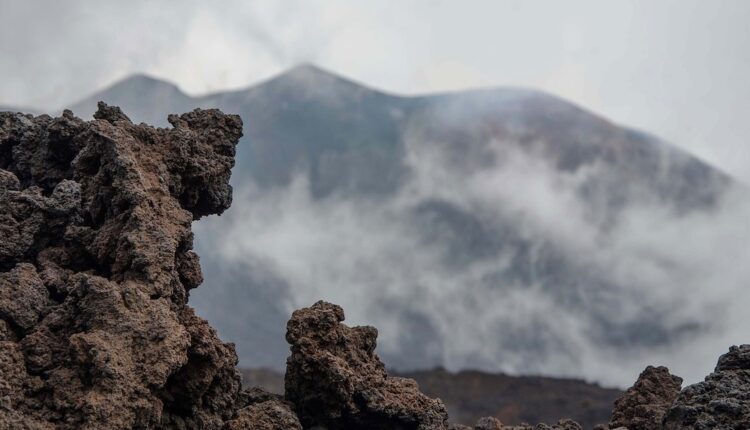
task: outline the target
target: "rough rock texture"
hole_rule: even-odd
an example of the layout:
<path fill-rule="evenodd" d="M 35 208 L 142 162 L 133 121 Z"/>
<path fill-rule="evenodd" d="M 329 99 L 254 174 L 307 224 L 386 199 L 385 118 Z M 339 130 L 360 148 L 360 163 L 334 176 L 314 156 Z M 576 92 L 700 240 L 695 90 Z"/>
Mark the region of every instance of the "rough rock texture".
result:
<path fill-rule="evenodd" d="M 640 375 L 635 384 L 620 398 L 615 402 L 614 409 L 609 427 L 613 428 L 624 427 L 630 430 L 652 430 L 660 427 L 664 415 L 680 392 L 682 379 L 672 375 L 666 367 L 658 367 L 648 366 Z"/>
<path fill-rule="evenodd" d="M 322 301 L 293 313 L 287 327 L 287 341 L 292 345 L 285 380 L 285 398 L 257 389 L 242 390 L 234 346 L 220 341 L 213 329 L 187 306 L 188 292 L 203 282 L 198 257 L 192 250 L 191 222 L 205 215 L 221 213 L 231 204 L 230 172 L 234 162 L 235 146 L 243 132 L 240 118 L 213 110 L 199 110 L 167 118 L 174 128 L 162 129 L 133 124 L 120 109 L 102 104 L 90 123 L 76 118 L 68 110 L 59 118 L 0 112 L 0 429 L 91 429 L 344 430 L 459 430 L 471 427 L 449 424 L 443 401 L 422 395 L 413 379 L 390 377 L 375 352 L 377 331 L 374 327 L 346 327 L 342 308 Z M 616 403 L 609 428 L 644 429 L 750 429 L 750 345 L 732 347 L 705 381 L 680 390 L 681 380 L 662 368 L 647 367 L 633 387 Z M 504 426 L 496 418 L 482 418 L 474 430 L 580 430 L 580 424 L 563 419 L 554 425 Z"/>
<path fill-rule="evenodd" d="M 228 183 L 236 144 L 242 133 L 241 118 L 214 110 L 198 110 L 180 116 L 170 115 L 171 130 L 133 124 L 118 108 L 101 104 L 93 122 L 84 122 L 67 111 L 59 118 L 0 112 L 0 423 L 7 428 L 110 429 L 153 428 L 220 429 L 240 406 L 240 382 L 233 345 L 221 343 L 213 329 L 186 305 L 189 290 L 203 282 L 197 256 L 192 251 L 191 222 L 203 216 L 224 211 L 232 201 Z"/>
<path fill-rule="evenodd" d="M 667 430 L 680 429 L 750 429 L 750 345 L 732 346 L 727 354 L 721 356 L 714 372 L 708 376 L 704 381 L 687 387 L 681 392 L 665 416 L 663 428 Z"/>
<path fill-rule="evenodd" d="M 226 210 L 232 201 L 228 182 L 243 124 L 238 117 L 210 109 L 168 116 L 173 129 L 160 129 L 133 124 L 121 110 L 101 103 L 93 121 L 85 122 L 67 111 L 59 118 L 0 112 L 0 429 L 127 429 L 136 428 L 302 430 L 297 410 L 306 425 L 325 424 L 330 429 L 445 429 L 447 416 L 441 402 L 422 395 L 412 380 L 388 377 L 374 352 L 376 331 L 371 327 L 345 328 L 342 308 L 324 303 L 296 312 L 289 324 L 288 340 L 293 344 L 287 388 L 289 400 L 255 389 L 242 391 L 234 346 L 220 342 L 214 330 L 187 306 L 188 291 L 203 282 L 198 257 L 192 250 L 191 221 Z"/>
<path fill-rule="evenodd" d="M 449 430 L 582 430 L 582 427 L 574 421 L 567 419 L 560 420 L 557 424 L 552 425 L 542 424 L 538 424 L 534 426 L 526 424 L 515 426 L 505 426 L 497 419 L 493 417 L 485 417 L 478 420 L 476 424 L 472 427 L 461 425 L 451 425 Z"/>
<path fill-rule="evenodd" d="M 296 415 L 292 409 L 292 405 L 284 400 L 281 396 L 269 393 L 259 388 L 252 388 L 243 392 L 243 396 L 242 403 L 248 405 L 238 411 L 237 417 L 227 423 L 226 430 L 244 430 L 248 429 L 259 430 L 302 430 L 302 427 Z"/>
<path fill-rule="evenodd" d="M 296 406 L 295 410 L 305 428 L 318 425 L 331 430 L 358 429 L 410 429 L 429 430 L 447 429 L 447 414 L 441 401 L 429 398 L 421 393 L 413 380 L 388 376 L 383 364 L 375 353 L 377 330 L 372 327 L 349 327 L 341 323 L 344 319 L 344 311 L 338 306 L 320 301 L 308 308 L 295 311 L 287 326 L 287 340 L 291 345 L 291 354 L 287 361 L 287 372 L 285 378 L 285 397 Z"/>

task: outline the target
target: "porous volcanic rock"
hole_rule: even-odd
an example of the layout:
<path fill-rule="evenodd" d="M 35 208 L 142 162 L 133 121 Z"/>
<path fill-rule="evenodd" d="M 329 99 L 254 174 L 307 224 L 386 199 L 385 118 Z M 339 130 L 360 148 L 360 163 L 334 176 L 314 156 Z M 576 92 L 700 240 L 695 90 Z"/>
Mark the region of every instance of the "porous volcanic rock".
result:
<path fill-rule="evenodd" d="M 476 424 L 472 427 L 458 424 L 454 424 L 450 426 L 449 430 L 582 430 L 582 426 L 573 420 L 565 419 L 559 420 L 557 424 L 550 425 L 541 423 L 536 425 L 530 425 L 526 424 L 506 426 L 502 424 L 499 420 L 493 417 L 483 417 L 478 420 Z"/>
<path fill-rule="evenodd" d="M 750 345 L 732 346 L 728 353 L 721 356 L 714 372 L 707 376 L 704 381 L 688 386 L 681 392 L 667 412 L 665 417 L 663 426 L 664 430 L 685 429 L 750 429 Z"/>
<path fill-rule="evenodd" d="M 234 164 L 235 146 L 242 134 L 241 118 L 214 110 L 198 110 L 168 119 L 174 128 L 162 129 L 133 124 L 119 108 L 100 105 L 93 121 L 85 122 L 66 110 L 60 118 L 0 112 L 0 423 L 2 428 L 109 429 L 153 428 L 220 429 L 241 407 L 240 377 L 235 368 L 237 359 L 233 346 L 219 341 L 215 331 L 186 305 L 189 291 L 203 282 L 198 257 L 192 252 L 191 222 L 205 215 L 221 213 L 231 204 L 230 172 Z"/>
<path fill-rule="evenodd" d="M 383 364 L 375 352 L 377 331 L 374 327 L 349 327 L 343 324 L 345 314 L 340 306 L 320 301 L 310 307 L 295 311 L 288 323 L 286 339 L 291 345 L 291 354 L 287 361 L 287 370 L 285 378 L 285 397 L 295 405 L 295 410 L 305 428 L 319 426 L 331 430 L 357 429 L 364 430 L 389 429 L 439 430 L 448 428 L 446 410 L 440 399 L 432 399 L 419 392 L 416 382 L 409 379 L 388 376 Z"/>
<path fill-rule="evenodd" d="M 682 379 L 671 374 L 667 368 L 662 366 L 658 367 L 648 366 L 640 375 L 635 384 L 621 397 L 615 403 L 611 421 L 609 427 L 613 429 L 622 427 L 632 430 L 652 430 L 660 428 L 664 415 L 680 392 Z"/>
<path fill-rule="evenodd" d="M 236 418 L 228 422 L 225 430 L 245 430 L 249 429 L 258 430 L 302 430 L 302 427 L 296 415 L 293 411 L 290 403 L 284 400 L 282 396 L 270 393 L 262 389 L 256 387 L 248 389 L 243 392 L 242 401 L 246 406 L 238 411 Z"/>

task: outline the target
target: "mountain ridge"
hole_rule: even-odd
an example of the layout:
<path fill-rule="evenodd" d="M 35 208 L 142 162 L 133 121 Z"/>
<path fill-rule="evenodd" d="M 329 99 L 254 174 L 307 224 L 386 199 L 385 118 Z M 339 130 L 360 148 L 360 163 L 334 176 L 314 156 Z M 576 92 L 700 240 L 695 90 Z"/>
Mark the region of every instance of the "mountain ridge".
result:
<path fill-rule="evenodd" d="M 508 87 L 504 86 L 482 87 L 406 95 L 375 88 L 360 82 L 311 63 L 301 63 L 255 83 L 235 89 L 221 90 L 195 95 L 191 95 L 169 80 L 146 73 L 134 73 L 94 91 L 85 98 L 66 104 L 64 108 L 44 109 L 21 108 L 13 106 L 0 106 L 0 111 L 16 111 L 37 114 L 45 113 L 58 114 L 64 109 L 71 109 L 74 113 L 83 117 L 89 117 L 96 109 L 96 102 L 101 101 L 109 102 L 126 107 L 131 103 L 120 98 L 121 94 L 113 94 L 114 90 L 125 88 L 142 87 L 144 82 L 153 87 L 158 85 L 159 93 L 170 92 L 185 100 L 176 107 L 188 106 L 186 109 L 173 109 L 174 112 L 189 110 L 191 106 L 207 107 L 214 99 L 231 96 L 247 95 L 268 84 L 294 79 L 300 76 L 314 76 L 327 80 L 335 80 L 385 96 L 403 100 L 417 101 L 432 98 L 449 98 L 457 95 L 470 96 L 489 96 L 498 98 L 507 97 L 511 95 L 542 98 L 548 101 L 558 102 L 617 126 L 639 134 L 647 135 L 652 139 L 663 140 L 644 130 L 614 121 L 588 108 L 554 94 L 530 87 Z M 167 126 L 166 119 L 159 116 L 166 108 L 154 109 L 147 115 L 142 115 L 138 112 L 131 114 L 139 121 L 147 121 L 138 116 L 149 116 L 150 122 L 163 126 Z M 736 179 L 718 166 L 678 146 L 670 144 L 698 159 L 708 166 Z M 159 104 L 155 98 L 150 104 Z"/>
<path fill-rule="evenodd" d="M 122 106 L 138 120 L 167 126 L 165 116 L 160 114 L 171 108 L 173 112 L 190 110 L 190 106 L 211 107 L 218 107 L 224 99 L 244 99 L 275 85 L 285 85 L 302 80 L 322 82 L 334 82 L 404 103 L 418 104 L 434 100 L 439 101 L 456 97 L 468 99 L 504 99 L 515 98 L 527 100 L 537 100 L 543 103 L 550 103 L 594 117 L 613 126 L 648 136 L 649 140 L 658 140 L 695 157 L 702 163 L 729 176 L 723 169 L 674 144 L 669 143 L 646 131 L 614 121 L 592 110 L 557 95 L 537 89 L 525 87 L 482 87 L 411 95 L 407 95 L 386 91 L 370 86 L 310 63 L 303 63 L 253 84 L 237 89 L 224 90 L 197 95 L 190 95 L 168 80 L 141 73 L 131 75 L 92 93 L 90 96 L 68 105 L 70 109 L 84 117 L 90 116 L 95 110 L 97 101 L 109 102 Z M 123 99 L 122 95 L 113 91 L 122 88 L 141 86 L 144 81 L 151 86 L 159 85 L 159 94 L 172 91 L 180 100 L 172 106 L 163 106 L 159 101 L 161 97 L 154 98 L 148 104 L 162 106 L 145 113 L 130 100 Z"/>
<path fill-rule="evenodd" d="M 287 351 L 281 339 L 289 311 L 322 298 L 344 304 L 354 320 L 384 328 L 379 347 L 390 364 L 402 370 L 440 366 L 453 370 L 468 369 L 579 377 L 622 386 L 655 355 L 674 358 L 680 349 L 729 323 L 705 309 L 711 302 L 700 299 L 701 286 L 715 281 L 710 274 L 727 272 L 702 243 L 691 243 L 690 238 L 744 237 L 708 230 L 712 224 L 732 226 L 726 221 L 704 221 L 726 215 L 727 195 L 737 184 L 729 176 L 663 140 L 624 127 L 559 98 L 536 91 L 492 89 L 433 95 L 399 97 L 382 93 L 314 67 L 300 67 L 247 89 L 193 97 L 162 81 L 141 77 L 79 102 L 72 110 L 84 117 L 99 98 L 122 107 L 133 120 L 167 126 L 167 114 L 203 107 L 239 114 L 246 121 L 231 180 L 237 203 L 220 218 L 198 222 L 195 229 L 207 285 L 190 299 L 200 313 L 213 322 L 223 337 L 236 343 L 243 367 L 280 367 Z M 682 375 L 699 374 L 708 363 L 691 362 L 690 369 L 678 369 Z M 473 325 L 461 316 L 480 314 L 487 320 Z M 466 338 L 460 347 L 445 340 Z"/>

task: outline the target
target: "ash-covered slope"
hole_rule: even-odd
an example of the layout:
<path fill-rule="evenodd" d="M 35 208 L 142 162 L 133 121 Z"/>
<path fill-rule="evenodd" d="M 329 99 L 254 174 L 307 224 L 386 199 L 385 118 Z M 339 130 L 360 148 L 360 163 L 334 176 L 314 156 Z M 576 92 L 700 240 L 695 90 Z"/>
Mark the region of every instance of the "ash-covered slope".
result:
<path fill-rule="evenodd" d="M 243 365 L 281 367 L 287 349 L 282 340 L 285 321 L 293 309 L 323 298 L 342 304 L 354 321 L 381 327 L 381 352 L 396 369 L 440 367 L 580 377 L 623 386 L 651 359 L 670 364 L 682 360 L 681 374 L 698 378 L 712 356 L 685 353 L 701 342 L 713 342 L 714 349 L 741 340 L 732 330 L 748 320 L 732 298 L 743 294 L 750 258 L 743 244 L 750 240 L 750 232 L 741 221 L 749 214 L 747 194 L 735 193 L 736 185 L 722 173 L 659 139 L 618 125 L 553 96 L 531 90 L 496 89 L 403 98 L 379 92 L 311 66 L 302 66 L 249 89 L 190 98 L 168 83 L 142 77 L 128 79 L 72 107 L 79 114 L 93 112 L 97 98 L 123 105 L 134 119 L 160 123 L 168 112 L 186 110 L 188 105 L 219 108 L 248 117 L 232 180 L 237 200 L 222 218 L 202 220 L 196 227 L 196 246 L 203 257 L 204 273 L 214 289 L 194 294 L 194 306 L 228 339 L 236 342 Z M 729 265 L 714 249 L 732 254 L 738 263 Z M 481 318 L 481 324 L 468 324 L 467 313 Z M 459 337 L 465 340 L 459 345 L 445 340 Z"/>

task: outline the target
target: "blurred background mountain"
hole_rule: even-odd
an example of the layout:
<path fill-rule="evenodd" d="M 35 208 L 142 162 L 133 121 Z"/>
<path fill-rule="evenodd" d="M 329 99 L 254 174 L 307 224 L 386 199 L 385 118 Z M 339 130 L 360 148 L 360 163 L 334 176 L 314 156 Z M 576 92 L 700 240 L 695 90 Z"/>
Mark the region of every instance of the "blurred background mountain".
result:
<path fill-rule="evenodd" d="M 79 116 L 90 117 L 98 100 L 121 106 L 132 119 L 166 127 L 166 114 L 204 107 L 240 114 L 246 123 L 233 174 L 235 204 L 222 216 L 200 221 L 196 227 L 196 244 L 205 275 L 205 286 L 194 291 L 190 303 L 218 329 L 223 338 L 236 343 L 242 366 L 282 369 L 288 351 L 284 340 L 285 321 L 292 310 L 323 298 L 344 305 L 351 323 L 373 324 L 381 331 L 379 351 L 390 367 L 403 371 L 443 366 L 454 371 L 465 369 L 577 377 L 625 387 L 647 362 L 672 364 L 686 378 L 705 374 L 705 345 L 725 345 L 740 332 L 745 281 L 750 263 L 745 245 L 750 235 L 742 222 L 748 211 L 746 188 L 716 168 L 647 133 L 621 126 L 553 95 L 528 89 L 498 88 L 405 97 L 381 92 L 311 65 L 301 65 L 248 89 L 191 97 L 171 83 L 140 75 L 127 78 L 69 107 Z"/>

